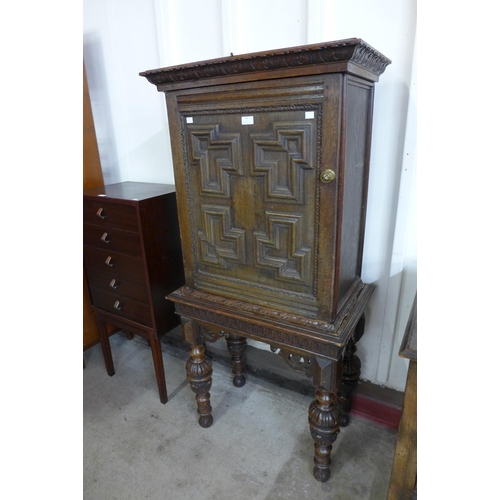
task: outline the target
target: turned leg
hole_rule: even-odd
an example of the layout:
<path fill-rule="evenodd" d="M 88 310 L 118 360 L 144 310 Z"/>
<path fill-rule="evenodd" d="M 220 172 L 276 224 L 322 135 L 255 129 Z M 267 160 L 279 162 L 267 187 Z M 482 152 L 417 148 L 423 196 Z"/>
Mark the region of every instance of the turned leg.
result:
<path fill-rule="evenodd" d="M 340 430 L 339 426 L 340 414 L 334 403 L 341 378 L 341 364 L 334 360 L 317 357 L 313 357 L 310 362 L 313 375 L 313 383 L 316 388 L 316 397 L 309 407 L 309 424 L 312 437 L 314 441 L 315 454 L 314 459 L 314 476 L 318 481 L 325 482 L 329 479 L 332 446 Z"/>
<path fill-rule="evenodd" d="M 361 370 L 361 362 L 359 358 L 355 353 L 357 349 L 356 344 L 362 336 L 364 332 L 364 317 L 362 316 L 357 325 L 353 337 L 348 341 L 342 363 L 343 367 L 342 380 L 338 394 L 338 398 L 335 404 L 336 408 L 340 411 L 340 424 L 343 428 L 348 425 L 350 421 L 349 413 L 351 409 L 352 400 L 352 396 L 360 378 Z"/>
<path fill-rule="evenodd" d="M 228 334 L 227 339 L 227 347 L 230 354 L 233 366 L 233 384 L 237 387 L 242 387 L 246 382 L 245 378 L 243 374 L 244 366 L 244 352 L 246 348 L 246 338 L 233 334 Z"/>
<path fill-rule="evenodd" d="M 165 404 L 168 400 L 167 390 L 165 378 L 163 359 L 161 344 L 160 339 L 154 334 L 152 334 L 149 340 L 150 345 L 152 353 L 155 372 L 160 398 L 161 403 Z"/>
<path fill-rule="evenodd" d="M 106 324 L 107 323 L 97 317 L 96 319 L 101 346 L 103 354 L 108 375 L 112 377 L 115 373 L 112 357 L 108 334 Z"/>
<path fill-rule="evenodd" d="M 321 482 L 326 482 L 330 476 L 330 467 L 332 446 L 339 433 L 339 417 L 338 412 L 334 406 L 334 394 L 323 388 L 319 387 L 316 392 L 316 398 L 311 404 L 309 408 L 309 423 L 312 439 L 313 437 L 315 451 L 314 462 L 315 466 L 313 472 L 315 478 Z"/>
<path fill-rule="evenodd" d="M 196 395 L 196 399 L 198 408 L 198 412 L 200 416 L 199 421 L 200 426 L 207 428 L 211 426 L 213 422 L 213 417 L 211 414 L 212 409 L 210 403 L 210 395 L 209 391 L 212 383 L 212 370 L 211 361 L 205 355 L 205 348 L 201 344 L 190 347 L 190 358 L 186 364 L 186 371 L 188 380 L 193 391 Z"/>

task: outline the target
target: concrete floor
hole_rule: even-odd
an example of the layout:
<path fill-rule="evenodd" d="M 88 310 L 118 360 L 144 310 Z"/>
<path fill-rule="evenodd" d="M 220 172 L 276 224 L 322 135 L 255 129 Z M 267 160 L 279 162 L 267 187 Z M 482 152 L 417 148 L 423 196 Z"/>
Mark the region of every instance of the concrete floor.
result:
<path fill-rule="evenodd" d="M 249 374 L 244 388 L 233 387 L 230 367 L 214 362 L 213 384 L 210 392 L 214 419 L 213 426 L 205 430 L 197 424 L 196 401 L 185 377 L 185 363 L 188 358 L 187 352 L 164 342 L 163 349 L 169 402 L 163 406 L 159 400 L 150 349 L 145 340 L 137 337 L 128 341 L 121 331 L 110 338 L 116 373 L 113 377 L 107 376 L 100 344 L 84 352 L 83 395 L 83 498 L 89 500 L 164 500 L 201 500 L 278 499 L 381 500 L 386 499 L 397 432 L 353 414 L 349 427 L 342 429 L 333 449 L 330 481 L 318 483 L 312 475 L 314 449 L 307 419 L 310 398 Z"/>

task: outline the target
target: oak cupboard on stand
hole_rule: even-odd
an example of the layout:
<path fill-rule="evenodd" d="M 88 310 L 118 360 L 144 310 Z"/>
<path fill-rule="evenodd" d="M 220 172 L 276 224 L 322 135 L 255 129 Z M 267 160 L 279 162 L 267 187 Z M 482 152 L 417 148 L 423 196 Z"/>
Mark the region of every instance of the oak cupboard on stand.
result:
<path fill-rule="evenodd" d="M 181 248 L 174 185 L 134 182 L 123 182 L 83 191 L 83 248 L 84 266 L 89 286 L 93 311 L 97 320 L 98 331 L 108 374 L 111 376 L 115 374 L 108 335 L 107 324 L 112 325 L 147 339 L 151 348 L 160 399 L 163 404 L 168 401 L 160 337 L 181 323 L 174 311 L 174 303 L 165 300 L 165 296 L 183 285 L 184 281 Z"/>
<path fill-rule="evenodd" d="M 355 351 L 363 332 L 365 307 L 375 287 L 360 281 L 369 165 L 374 83 L 391 61 L 359 38 L 221 58 L 139 73 L 166 94 L 186 283 L 169 295 L 181 318 L 185 339 L 191 347 L 186 369 L 191 388 L 196 395 L 200 426 L 209 428 L 213 421 L 210 395 L 212 368 L 203 344 L 224 337 L 233 362 L 234 386 L 244 386 L 244 354 L 247 338 L 268 343 L 291 367 L 310 374 L 317 394 L 309 409 L 309 423 L 315 451 L 313 472 L 316 479 L 323 482 L 329 479 L 331 449 L 341 427 L 348 424 L 351 396 L 360 375 L 361 363 Z"/>

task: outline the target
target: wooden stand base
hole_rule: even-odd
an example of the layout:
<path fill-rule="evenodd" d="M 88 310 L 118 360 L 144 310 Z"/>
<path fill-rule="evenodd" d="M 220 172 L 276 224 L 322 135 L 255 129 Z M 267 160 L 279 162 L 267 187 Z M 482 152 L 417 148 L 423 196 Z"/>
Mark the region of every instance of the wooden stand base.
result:
<path fill-rule="evenodd" d="M 303 371 L 313 379 L 313 384 L 316 388 L 316 396 L 309 408 L 309 425 L 314 444 L 314 477 L 323 483 L 329 479 L 332 447 L 342 426 L 348 425 L 352 396 L 358 382 L 361 371 L 361 362 L 355 354 L 357 341 L 362 337 L 364 330 L 363 309 L 374 288 L 367 286 L 338 328 L 332 325 L 296 316 L 290 320 L 287 314 L 249 305 L 250 315 L 246 304 L 192 290 L 184 287 L 168 297 L 176 302 L 176 310 L 181 316 L 184 338 L 190 346 L 190 357 L 186 365 L 187 378 L 195 395 L 200 426 L 206 428 L 212 425 L 213 419 L 209 393 L 212 383 L 212 367 L 210 359 L 205 355 L 205 342 L 215 342 L 225 336 L 233 367 L 233 383 L 237 388 L 245 385 L 244 366 L 244 355 L 247 338 L 267 342 L 292 368 Z M 275 318 L 282 320 L 279 324 Z"/>

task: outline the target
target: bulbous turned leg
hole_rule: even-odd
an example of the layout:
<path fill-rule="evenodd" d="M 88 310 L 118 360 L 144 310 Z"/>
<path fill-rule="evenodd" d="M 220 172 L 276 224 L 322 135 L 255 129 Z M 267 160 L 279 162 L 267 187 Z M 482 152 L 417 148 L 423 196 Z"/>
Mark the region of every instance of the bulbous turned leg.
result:
<path fill-rule="evenodd" d="M 357 349 L 354 341 L 352 338 L 347 345 L 343 360 L 343 371 L 341 384 L 338 393 L 338 398 L 335 404 L 340 413 L 340 424 L 343 428 L 348 425 L 350 421 L 349 413 L 351 409 L 352 400 L 352 396 L 360 378 L 361 370 L 361 362 L 359 358 L 355 353 Z"/>
<path fill-rule="evenodd" d="M 332 446 L 339 433 L 339 416 L 338 411 L 333 404 L 334 400 L 334 394 L 319 386 L 316 392 L 316 398 L 311 404 L 309 408 L 309 423 L 311 434 L 315 444 L 314 468 L 313 473 L 315 478 L 321 482 L 326 482 L 330 476 L 330 467 Z"/>
<path fill-rule="evenodd" d="M 230 354 L 233 366 L 233 384 L 237 387 L 241 387 L 245 384 L 246 380 L 243 374 L 244 366 L 244 353 L 247 345 L 246 338 L 233 334 L 229 334 L 227 337 L 227 347 Z"/>
<path fill-rule="evenodd" d="M 210 403 L 210 395 L 209 391 L 212 383 L 212 370 L 211 361 L 205 355 L 205 349 L 203 345 L 196 345 L 191 347 L 190 352 L 190 358 L 186 364 L 186 368 L 187 378 L 190 383 L 191 388 L 196 395 L 196 399 L 198 408 L 198 412 L 200 416 L 199 421 L 200 426 L 207 428 L 211 426 L 213 422 L 213 417 L 211 414 L 212 409 Z"/>

